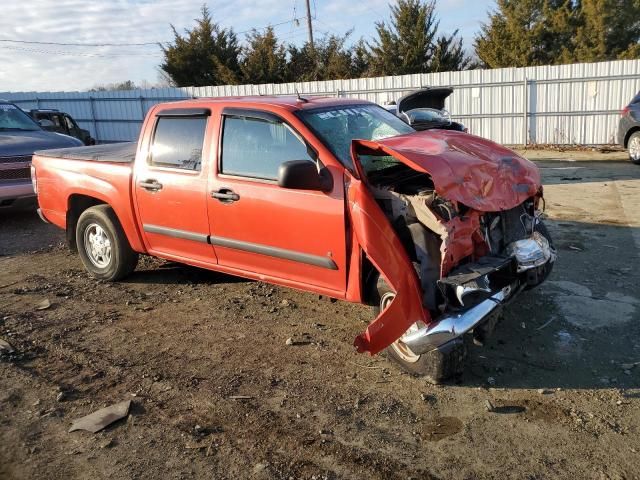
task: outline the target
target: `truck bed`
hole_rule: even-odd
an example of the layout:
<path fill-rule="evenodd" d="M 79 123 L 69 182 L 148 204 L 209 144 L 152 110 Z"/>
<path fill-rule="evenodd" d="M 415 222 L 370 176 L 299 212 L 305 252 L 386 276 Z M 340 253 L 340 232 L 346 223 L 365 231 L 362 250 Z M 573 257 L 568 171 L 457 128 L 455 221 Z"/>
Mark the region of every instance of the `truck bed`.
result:
<path fill-rule="evenodd" d="M 37 156 L 46 157 L 90 161 L 117 163 L 133 163 L 135 159 L 137 144 L 136 142 L 127 142 L 125 143 L 119 143 L 80 147 L 45 150 L 35 152 Z"/>

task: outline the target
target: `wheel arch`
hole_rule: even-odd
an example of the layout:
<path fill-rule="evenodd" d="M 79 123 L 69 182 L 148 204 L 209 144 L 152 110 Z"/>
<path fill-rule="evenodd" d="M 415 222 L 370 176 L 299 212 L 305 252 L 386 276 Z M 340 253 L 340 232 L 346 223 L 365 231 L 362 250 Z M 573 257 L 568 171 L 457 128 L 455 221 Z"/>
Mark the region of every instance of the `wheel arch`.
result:
<path fill-rule="evenodd" d="M 635 133 L 640 131 L 640 126 L 635 126 L 631 128 L 630 128 L 625 135 L 624 142 L 624 148 L 628 148 L 628 144 L 631 136 Z"/>
<path fill-rule="evenodd" d="M 98 205 L 108 205 L 108 203 L 101 199 L 87 195 L 81 194 L 71 194 L 68 199 L 67 203 L 66 224 L 66 238 L 68 246 L 73 252 L 77 252 L 76 231 L 78 220 L 83 212 L 92 207 Z"/>

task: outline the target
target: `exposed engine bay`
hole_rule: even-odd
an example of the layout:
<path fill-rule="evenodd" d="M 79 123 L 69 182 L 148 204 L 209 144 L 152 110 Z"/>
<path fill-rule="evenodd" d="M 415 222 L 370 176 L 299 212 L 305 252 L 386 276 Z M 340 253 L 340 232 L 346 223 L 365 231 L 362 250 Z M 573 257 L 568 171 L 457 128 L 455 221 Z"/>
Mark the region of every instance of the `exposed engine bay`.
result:
<path fill-rule="evenodd" d="M 512 284 L 517 280 L 521 288 L 536 286 L 546 278 L 556 255 L 545 228 L 540 221 L 539 200 L 534 195 L 512 209 L 495 212 L 478 211 L 458 202 L 449 200 L 439 195 L 429 174 L 417 171 L 404 164 L 395 162 L 391 167 L 368 171 L 368 179 L 372 193 L 404 245 L 418 275 L 423 293 L 423 305 L 435 318 L 444 312 L 466 309 L 488 298 L 495 292 Z"/>

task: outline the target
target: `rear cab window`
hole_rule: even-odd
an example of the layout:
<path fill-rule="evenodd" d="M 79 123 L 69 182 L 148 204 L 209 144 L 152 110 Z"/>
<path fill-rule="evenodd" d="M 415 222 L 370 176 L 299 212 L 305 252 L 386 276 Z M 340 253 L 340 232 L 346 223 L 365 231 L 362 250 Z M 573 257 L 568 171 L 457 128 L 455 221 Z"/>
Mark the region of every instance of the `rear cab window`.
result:
<path fill-rule="evenodd" d="M 202 154 L 208 116 L 158 116 L 153 137 L 149 162 L 151 166 L 169 168 L 197 172 L 201 171 L 202 163 Z"/>
<path fill-rule="evenodd" d="M 307 160 L 315 163 L 305 142 L 290 126 L 276 116 L 266 112 L 254 112 L 236 113 L 226 111 L 223 118 L 221 154 L 219 168 L 220 174 L 273 181 L 277 180 L 279 167 L 284 162 L 292 160 Z"/>

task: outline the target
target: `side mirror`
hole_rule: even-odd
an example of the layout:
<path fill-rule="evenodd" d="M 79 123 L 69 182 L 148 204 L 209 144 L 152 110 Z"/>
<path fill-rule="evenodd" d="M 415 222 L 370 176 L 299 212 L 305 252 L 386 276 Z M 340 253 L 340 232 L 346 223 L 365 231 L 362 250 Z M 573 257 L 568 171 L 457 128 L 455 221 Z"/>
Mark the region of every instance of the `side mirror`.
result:
<path fill-rule="evenodd" d="M 41 127 L 46 128 L 51 128 L 55 126 L 54 122 L 48 119 L 40 119 L 38 122 Z"/>
<path fill-rule="evenodd" d="M 323 168 L 319 173 L 314 162 L 307 160 L 294 160 L 284 162 L 280 165 L 278 175 L 278 185 L 283 188 L 322 191 L 326 192 L 332 190 L 333 186 L 333 180 L 331 175 L 327 169 Z"/>

